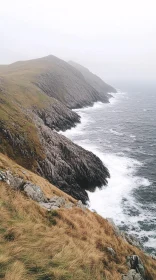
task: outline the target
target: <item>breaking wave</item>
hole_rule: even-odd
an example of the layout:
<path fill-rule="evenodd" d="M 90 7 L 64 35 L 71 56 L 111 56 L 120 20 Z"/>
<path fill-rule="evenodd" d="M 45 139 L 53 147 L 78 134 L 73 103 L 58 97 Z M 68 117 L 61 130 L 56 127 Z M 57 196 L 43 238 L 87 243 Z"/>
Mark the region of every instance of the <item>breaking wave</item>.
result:
<path fill-rule="evenodd" d="M 126 128 L 125 132 L 120 132 L 123 130 L 118 130 L 119 127 L 114 118 L 115 110 L 119 116 L 125 112 L 120 104 L 120 103 L 128 101 L 126 93 L 117 93 L 108 105 L 100 102 L 95 103 L 93 107 L 78 109 L 76 111 L 81 117 L 81 123 L 76 126 L 76 127 L 66 131 L 63 134 L 79 145 L 97 155 L 108 168 L 111 176 L 108 180 L 108 185 L 104 186 L 100 189 L 96 188 L 95 192 L 88 192 L 90 203 L 90 209 L 93 209 L 106 218 L 112 218 L 120 228 L 136 235 L 141 239 L 149 252 L 153 252 L 156 248 L 156 233 L 148 228 L 155 223 L 153 212 L 147 206 L 146 208 L 140 197 L 144 190 L 150 190 L 152 184 L 149 179 L 138 173 L 144 168 L 144 162 L 138 158 L 137 159 L 132 156 L 134 148 L 137 131 L 133 133 Z M 112 123 L 114 124 L 113 128 L 108 128 Z M 156 204 L 153 204 L 153 209 L 156 209 Z M 121 128 L 125 129 L 120 122 Z M 107 119 L 108 123 L 103 122 Z M 130 118 L 128 123 L 131 124 Z M 123 120 L 122 115 L 120 120 Z"/>

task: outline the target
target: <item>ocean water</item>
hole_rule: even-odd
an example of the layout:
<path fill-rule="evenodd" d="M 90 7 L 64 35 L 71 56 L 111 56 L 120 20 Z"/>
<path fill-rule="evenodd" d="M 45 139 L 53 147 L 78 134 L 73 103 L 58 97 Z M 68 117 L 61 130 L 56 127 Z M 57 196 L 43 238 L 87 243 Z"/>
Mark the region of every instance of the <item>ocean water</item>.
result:
<path fill-rule="evenodd" d="M 108 185 L 96 190 L 94 193 L 88 192 L 90 201 L 90 208 L 95 210 L 101 215 L 106 218 L 112 218 L 117 225 L 123 230 L 136 235 L 143 243 L 147 252 L 156 254 L 156 87 L 145 87 L 134 89 L 130 89 L 125 92 L 120 90 L 117 94 L 113 94 L 114 98 L 111 99 L 109 104 L 96 103 L 91 107 L 75 110 L 81 117 L 81 123 L 74 128 L 63 133 L 67 137 L 84 148 L 91 151 L 97 155 L 109 169 L 111 177 L 108 181 Z"/>

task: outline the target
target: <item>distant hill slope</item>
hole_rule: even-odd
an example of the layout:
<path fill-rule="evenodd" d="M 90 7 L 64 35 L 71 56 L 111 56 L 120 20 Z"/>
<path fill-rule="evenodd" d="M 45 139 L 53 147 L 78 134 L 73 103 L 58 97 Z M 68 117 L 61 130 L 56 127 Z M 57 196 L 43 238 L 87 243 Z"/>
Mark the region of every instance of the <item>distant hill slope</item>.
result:
<path fill-rule="evenodd" d="M 30 81 L 34 84 L 50 97 L 54 97 L 60 101 L 65 105 L 70 108 L 75 108 L 92 105 L 96 101 L 108 102 L 108 98 L 104 95 L 103 95 L 91 85 L 90 82 L 88 83 L 81 73 L 76 69 L 70 65 L 66 62 L 54 56 L 51 55 L 46 57 L 27 61 L 17 62 L 7 66 L 0 66 L 0 74 L 4 74 L 8 77 L 15 79 L 21 79 L 26 81 Z"/>
<path fill-rule="evenodd" d="M 109 93 L 113 93 L 116 92 L 116 89 L 115 89 L 111 86 L 106 83 L 100 78 L 96 75 L 89 71 L 88 69 L 81 65 L 75 62 L 71 61 L 67 62 L 74 67 L 79 71 L 81 72 L 87 83 L 88 83 L 97 91 L 102 95 L 100 96 L 105 96 L 105 101 L 107 102 L 109 97 L 110 97 Z"/>
<path fill-rule="evenodd" d="M 109 173 L 98 157 L 76 145 L 66 138 L 55 131 L 64 130 L 73 126 L 79 121 L 79 116 L 74 112 L 70 108 L 92 105 L 94 101 L 105 101 L 97 91 L 90 85 L 85 80 L 82 74 L 72 66 L 62 60 L 53 56 L 49 56 L 40 59 L 18 62 L 5 66 L 0 66 L 0 151 L 12 158 L 22 165 L 40 174 L 56 185 L 61 189 L 84 202 L 88 199 L 87 189 L 94 190 L 96 186 L 101 186 L 106 184 Z"/>

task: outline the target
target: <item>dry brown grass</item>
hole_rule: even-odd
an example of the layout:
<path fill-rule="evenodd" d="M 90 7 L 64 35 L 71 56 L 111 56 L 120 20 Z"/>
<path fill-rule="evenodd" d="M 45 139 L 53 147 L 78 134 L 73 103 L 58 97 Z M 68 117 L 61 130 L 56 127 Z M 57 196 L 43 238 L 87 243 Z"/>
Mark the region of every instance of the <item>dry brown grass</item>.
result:
<path fill-rule="evenodd" d="M 121 279 L 121 274 L 128 270 L 126 263 L 126 256 L 133 254 L 139 255 L 144 263 L 149 280 L 156 280 L 156 262 L 145 255 L 138 249 L 128 244 L 116 236 L 109 222 L 96 214 L 89 211 L 84 211 L 78 208 L 68 209 L 61 209 L 57 212 L 50 213 L 55 221 L 55 224 L 50 223 L 47 212 L 36 203 L 28 199 L 18 192 L 13 191 L 9 186 L 1 182 L 0 185 L 0 279 L 11 280 L 49 280 L 53 279 L 64 280 L 95 280 L 117 280 Z M 0 168 L 7 168 L 41 186 L 48 196 L 55 194 L 64 196 L 68 199 L 74 200 L 50 184 L 44 179 L 24 169 L 0 154 Z M 116 256 L 112 257 L 106 247 L 111 247 L 116 251 Z"/>

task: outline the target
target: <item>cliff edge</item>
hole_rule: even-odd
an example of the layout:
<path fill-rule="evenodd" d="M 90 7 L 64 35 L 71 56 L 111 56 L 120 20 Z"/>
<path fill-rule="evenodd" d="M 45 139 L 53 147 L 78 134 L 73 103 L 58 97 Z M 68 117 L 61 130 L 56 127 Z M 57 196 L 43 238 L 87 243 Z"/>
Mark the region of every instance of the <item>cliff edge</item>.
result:
<path fill-rule="evenodd" d="M 1 140 L 0 151 L 6 154 L 20 164 L 41 175 L 75 198 L 80 199 L 85 203 L 88 199 L 87 190 L 93 191 L 96 187 L 100 187 L 106 184 L 109 176 L 109 172 L 98 157 L 76 145 L 56 131 L 65 130 L 70 128 L 80 121 L 80 117 L 70 109 L 79 107 L 92 105 L 96 101 L 106 102 L 105 97 L 88 83 L 80 72 L 66 62 L 54 56 L 49 56 L 43 58 L 26 61 L 17 62 L 6 66 L 0 66 L 0 134 Z"/>

